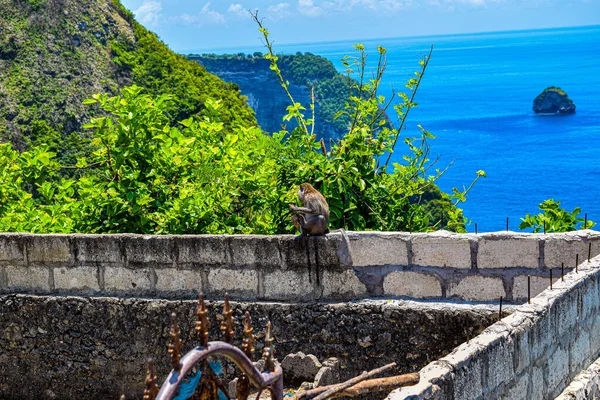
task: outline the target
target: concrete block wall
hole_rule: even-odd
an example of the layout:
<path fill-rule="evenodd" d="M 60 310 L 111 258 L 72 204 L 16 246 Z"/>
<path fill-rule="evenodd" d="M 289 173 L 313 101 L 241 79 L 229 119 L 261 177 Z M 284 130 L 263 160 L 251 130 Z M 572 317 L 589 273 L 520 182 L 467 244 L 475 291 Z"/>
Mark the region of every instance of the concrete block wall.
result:
<path fill-rule="evenodd" d="M 555 400 L 579 400 L 600 399 L 600 358 L 599 358 L 585 370 L 576 376 L 571 383 Z"/>
<path fill-rule="evenodd" d="M 354 268 L 362 282 L 366 284 L 370 295 L 390 297 L 435 298 L 451 298 L 476 301 L 498 301 L 500 296 L 509 301 L 522 302 L 527 300 L 528 275 L 531 280 L 531 297 L 537 295 L 550 285 L 551 269 L 553 282 L 560 280 L 562 266 L 566 274 L 574 268 L 576 260 L 583 261 L 600 254 L 600 233 L 588 230 L 567 233 L 547 234 L 537 234 L 506 232 L 476 234 L 458 234 L 445 231 L 430 233 L 364 232 L 348 232 Z"/>
<path fill-rule="evenodd" d="M 589 261 L 583 261 L 577 270 L 567 274 L 564 281 L 557 282 L 552 289 L 546 289 L 528 304 L 519 305 L 513 313 L 485 329 L 481 334 L 457 347 L 448 355 L 429 364 L 420 371 L 421 379 L 420 384 L 394 391 L 388 396 L 388 400 L 415 399 L 457 400 L 464 399 L 552 399 L 559 395 L 576 376 L 596 360 L 600 354 L 600 256 Z M 574 385 L 582 385 L 581 380 Z"/>
<path fill-rule="evenodd" d="M 549 285 L 550 269 L 554 272 L 554 281 L 560 279 L 561 264 L 567 272 L 574 268 L 576 257 L 583 261 L 600 253 L 600 233 L 588 230 L 548 235 L 505 232 L 479 234 L 458 234 L 442 231 L 432 233 L 364 232 L 333 233 L 324 237 L 295 240 L 293 236 L 219 235 L 146 236 L 140 235 L 60 235 L 0 234 L 0 293 L 18 293 L 119 296 L 144 296 L 166 298 L 193 298 L 198 291 L 219 299 L 224 291 L 241 300 L 308 301 L 325 300 L 348 300 L 369 297 L 455 299 L 478 301 L 498 301 L 500 296 L 509 301 L 523 302 L 527 297 L 527 277 L 531 275 L 531 295 L 535 296 Z"/>

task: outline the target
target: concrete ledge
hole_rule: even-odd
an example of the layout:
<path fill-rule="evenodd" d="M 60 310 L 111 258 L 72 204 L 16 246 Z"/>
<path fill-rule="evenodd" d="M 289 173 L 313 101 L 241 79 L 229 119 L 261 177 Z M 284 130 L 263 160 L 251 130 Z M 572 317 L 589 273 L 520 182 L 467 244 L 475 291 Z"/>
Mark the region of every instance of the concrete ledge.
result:
<path fill-rule="evenodd" d="M 594 330 L 600 321 L 600 256 L 581 264 L 578 272 L 573 271 L 551 288 L 544 290 L 528 304 L 517 307 L 514 313 L 485 329 L 480 335 L 456 348 L 449 355 L 420 370 L 421 380 L 417 388 L 404 388 L 394 391 L 387 398 L 391 400 L 410 399 L 509 399 L 555 398 L 579 372 L 594 360 L 590 356 L 600 354 L 600 340 L 595 338 L 599 333 Z M 588 304 L 587 309 L 583 309 L 582 304 Z"/>
<path fill-rule="evenodd" d="M 586 369 L 576 376 L 571 383 L 555 400 L 581 400 L 596 399 L 600 398 L 600 359 L 598 359 Z"/>
<path fill-rule="evenodd" d="M 243 300 L 269 299 L 275 301 L 295 301 L 348 300 L 372 297 L 454 298 L 471 301 L 497 301 L 501 295 L 506 301 L 523 302 L 527 296 L 527 276 L 531 276 L 533 297 L 549 284 L 549 267 L 553 268 L 554 278 L 558 279 L 561 270 L 554 266 L 567 260 L 565 271 L 573 269 L 577 256 L 581 265 L 587 262 L 587 250 L 593 256 L 600 252 L 600 233 L 587 230 L 568 233 L 547 235 L 504 232 L 479 234 L 458 234 L 445 231 L 412 234 L 404 232 L 335 232 L 323 237 L 297 239 L 291 235 L 262 236 L 258 235 L 174 235 L 156 236 L 127 234 L 109 235 L 78 235 L 0 234 L 0 293 L 24 292 L 54 294 L 140 296 L 167 298 L 194 298 L 199 290 L 211 297 L 220 297 L 224 290 Z"/>

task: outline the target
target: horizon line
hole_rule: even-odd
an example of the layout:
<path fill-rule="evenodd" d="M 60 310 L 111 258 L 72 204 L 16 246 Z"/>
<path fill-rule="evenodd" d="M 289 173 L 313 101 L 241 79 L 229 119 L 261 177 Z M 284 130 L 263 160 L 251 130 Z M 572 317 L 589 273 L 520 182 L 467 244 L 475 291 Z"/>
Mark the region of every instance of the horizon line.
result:
<path fill-rule="evenodd" d="M 385 36 L 359 40 L 360 39 L 346 39 L 317 41 L 311 42 L 291 42 L 281 43 L 278 45 L 288 46 L 311 45 L 343 43 L 352 42 L 357 43 L 361 43 L 378 40 L 401 39 L 415 39 L 424 38 L 447 37 L 465 36 L 474 35 L 490 35 L 504 33 L 512 33 L 534 31 L 541 31 L 562 30 L 571 29 L 600 28 L 600 24 L 594 24 L 592 25 L 579 25 L 541 28 L 515 29 L 472 32 L 451 33 L 422 35 L 390 36 Z M 213 51 L 218 50 L 239 49 L 257 46 L 265 47 L 258 44 L 256 45 L 246 45 L 230 46 L 215 48 L 211 51 L 208 49 L 200 49 L 192 51 L 176 51 L 176 53 L 184 55 L 199 54 L 217 54 Z M 231 53 L 221 53 L 224 54 L 233 54 Z"/>

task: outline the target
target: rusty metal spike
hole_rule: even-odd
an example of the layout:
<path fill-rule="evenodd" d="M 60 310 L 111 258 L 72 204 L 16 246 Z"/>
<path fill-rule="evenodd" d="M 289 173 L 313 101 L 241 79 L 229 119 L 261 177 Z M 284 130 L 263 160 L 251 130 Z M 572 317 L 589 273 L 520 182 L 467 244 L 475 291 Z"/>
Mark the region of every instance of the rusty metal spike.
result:
<path fill-rule="evenodd" d="M 242 341 L 242 349 L 248 358 L 252 361 L 254 360 L 254 350 L 255 352 L 254 346 L 256 339 L 253 333 L 253 329 L 252 327 L 250 315 L 248 311 L 246 311 L 245 314 L 244 327 L 243 331 L 244 337 Z"/>
<path fill-rule="evenodd" d="M 180 362 L 181 357 L 180 350 L 182 346 L 182 342 L 180 338 L 180 331 L 179 327 L 177 323 L 177 317 L 175 313 L 171 313 L 171 327 L 170 336 L 171 340 L 168 346 L 168 352 L 171 357 L 172 366 L 174 370 L 179 371 L 181 367 Z"/>
<path fill-rule="evenodd" d="M 146 385 L 144 392 L 143 400 L 154 400 L 159 392 L 159 389 L 157 383 L 157 379 L 155 365 L 154 360 L 150 359 L 148 362 L 148 367 L 146 379 L 145 383 Z M 124 394 L 121 399 L 124 400 Z"/>
<path fill-rule="evenodd" d="M 271 332 L 271 323 L 272 322 L 268 321 L 266 330 L 265 339 L 265 343 L 263 351 L 263 358 L 265 361 L 265 367 L 267 371 L 274 372 L 275 368 L 273 360 L 274 352 L 273 340 Z"/>
<path fill-rule="evenodd" d="M 206 307 L 202 293 L 199 294 L 197 313 L 196 311 L 197 320 L 195 327 L 195 331 L 201 347 L 207 347 L 208 344 L 210 323 L 208 317 L 208 311 Z"/>
<path fill-rule="evenodd" d="M 232 317 L 233 312 L 230 305 L 229 301 L 229 297 L 226 292 L 224 297 L 223 312 L 223 318 L 220 325 L 220 329 L 224 336 L 224 341 L 231 344 L 233 342 L 234 332 L 233 328 L 234 322 L 233 315 Z"/>

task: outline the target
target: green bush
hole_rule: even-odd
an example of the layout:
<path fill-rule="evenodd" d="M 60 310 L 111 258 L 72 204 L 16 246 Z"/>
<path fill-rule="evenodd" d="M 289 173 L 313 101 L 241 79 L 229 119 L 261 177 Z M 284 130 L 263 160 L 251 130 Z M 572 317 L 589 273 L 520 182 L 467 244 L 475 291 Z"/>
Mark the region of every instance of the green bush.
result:
<path fill-rule="evenodd" d="M 357 230 L 404 230 L 423 231 L 443 227 L 464 232 L 464 217 L 456 205 L 463 200 L 476 180 L 485 174 L 480 170 L 471 186 L 448 195 L 439 191 L 434 182 L 444 171 L 430 171 L 429 142 L 433 135 L 420 126 L 420 136 L 402 139 L 408 149 L 401 162 L 391 163 L 391 157 L 401 133 L 429 59 L 422 60 L 420 69 L 407 84 L 408 94 L 401 94 L 402 102 L 395 107 L 401 119 L 398 128 L 390 127 L 385 116 L 385 99 L 377 94 L 385 63 L 385 49 L 379 48 L 378 70 L 372 79 L 364 79 L 367 56 L 363 46 L 357 45 L 358 56 L 344 61 L 361 78 L 353 82 L 345 107 L 338 114 L 348 119 L 348 134 L 328 148 L 316 139 L 311 130 L 313 118 L 304 116 L 307 110 L 290 95 L 268 40 L 268 32 L 261 28 L 269 47 L 267 58 L 292 101 L 284 120 L 297 119 L 297 128 L 267 136 L 258 127 L 227 129 L 228 104 L 221 100 L 205 100 L 202 113 L 172 123 L 172 113 L 177 99 L 169 95 L 152 96 L 139 86 L 124 87 L 118 97 L 100 93 L 85 102 L 98 116 L 84 127 L 91 130 L 92 152 L 72 165 L 59 164 L 54 150 L 56 132 L 43 123 L 34 123 L 32 139 L 41 145 L 20 154 L 7 145 L 0 145 L 0 178 L 7 184 L 0 187 L 0 231 L 113 233 L 120 232 L 147 233 L 257 233 L 266 234 L 294 232 L 287 203 L 296 203 L 297 186 L 310 181 L 324 194 L 330 205 L 330 227 Z M 66 179 L 65 170 L 74 171 Z M 314 104 L 309 109 L 314 116 Z"/>
<path fill-rule="evenodd" d="M 547 199 L 540 204 L 538 208 L 544 212 L 537 215 L 527 214 L 522 220 L 518 228 L 522 230 L 532 228 L 535 233 L 543 231 L 548 232 L 561 232 L 574 231 L 581 224 L 580 229 L 590 229 L 596 225 L 593 221 L 578 217 L 581 211 L 578 206 L 571 212 L 560 207 L 560 202 L 553 199 Z"/>

